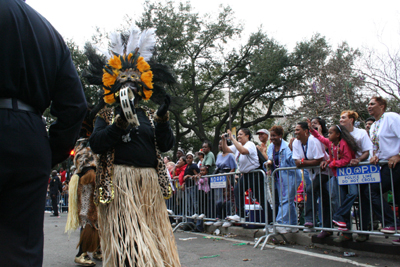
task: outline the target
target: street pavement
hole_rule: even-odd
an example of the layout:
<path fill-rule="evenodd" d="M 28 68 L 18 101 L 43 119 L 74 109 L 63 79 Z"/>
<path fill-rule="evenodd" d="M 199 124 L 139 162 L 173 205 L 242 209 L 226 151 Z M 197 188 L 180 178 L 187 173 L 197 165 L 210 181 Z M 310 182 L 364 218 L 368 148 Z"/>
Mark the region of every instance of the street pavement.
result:
<path fill-rule="evenodd" d="M 279 245 L 275 246 L 269 245 L 262 251 L 258 248 L 253 248 L 253 243 L 244 240 L 238 239 L 218 237 L 209 235 L 186 232 L 176 232 L 175 236 L 178 248 L 181 263 L 183 267 L 200 266 L 236 267 L 245 266 L 280 266 L 284 267 L 319 266 L 329 267 L 346 266 L 399 266 L 398 260 L 387 258 L 374 258 L 366 256 L 350 257 L 343 257 L 343 253 L 341 253 L 329 250 L 292 245 Z M 75 231 L 69 237 L 64 231 L 67 217 L 67 213 L 62 213 L 59 218 L 50 217 L 50 214 L 46 213 L 44 227 L 44 259 L 43 266 L 48 267 L 53 267 L 58 266 L 62 267 L 77 266 L 74 262 L 74 258 L 77 252 L 76 246 L 79 238 L 79 230 Z M 102 266 L 101 262 L 97 261 L 97 266 Z"/>

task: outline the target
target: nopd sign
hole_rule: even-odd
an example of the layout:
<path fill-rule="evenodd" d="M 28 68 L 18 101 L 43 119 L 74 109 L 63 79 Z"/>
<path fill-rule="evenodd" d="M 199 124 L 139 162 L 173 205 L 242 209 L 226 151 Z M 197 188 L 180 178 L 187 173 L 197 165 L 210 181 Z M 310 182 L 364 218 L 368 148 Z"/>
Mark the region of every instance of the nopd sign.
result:
<path fill-rule="evenodd" d="M 217 188 L 226 188 L 226 184 L 227 178 L 226 176 L 217 176 L 215 177 L 210 177 L 210 186 L 212 189 Z"/>
<path fill-rule="evenodd" d="M 381 181 L 380 176 L 380 170 L 379 166 L 375 165 L 364 165 L 362 166 L 348 167 L 338 168 L 337 173 L 339 185 L 360 184 L 374 183 L 378 183 Z"/>

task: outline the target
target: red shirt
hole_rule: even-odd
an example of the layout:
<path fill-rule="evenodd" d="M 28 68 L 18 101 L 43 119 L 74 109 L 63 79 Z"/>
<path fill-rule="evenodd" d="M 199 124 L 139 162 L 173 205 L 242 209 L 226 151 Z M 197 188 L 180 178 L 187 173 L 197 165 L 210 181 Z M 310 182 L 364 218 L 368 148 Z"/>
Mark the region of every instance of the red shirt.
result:
<path fill-rule="evenodd" d="M 184 182 L 183 178 L 184 176 L 184 172 L 187 166 L 187 164 L 184 165 L 180 167 L 176 167 L 175 172 L 175 176 L 179 176 L 179 183 L 181 186 Z"/>
<path fill-rule="evenodd" d="M 61 183 L 63 183 L 66 179 L 66 172 L 65 169 L 62 173 L 61 171 Z"/>

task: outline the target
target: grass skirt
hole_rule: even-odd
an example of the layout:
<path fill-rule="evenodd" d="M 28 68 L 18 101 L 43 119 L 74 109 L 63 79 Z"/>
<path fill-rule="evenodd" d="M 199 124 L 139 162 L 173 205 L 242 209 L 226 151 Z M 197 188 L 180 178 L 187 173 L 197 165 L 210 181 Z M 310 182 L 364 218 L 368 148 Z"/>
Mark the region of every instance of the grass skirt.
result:
<path fill-rule="evenodd" d="M 138 168 L 119 165 L 114 165 L 113 180 L 115 195 L 114 199 L 110 204 L 99 204 L 99 224 L 101 231 L 101 245 L 103 253 L 103 266 L 180 266 L 179 258 L 172 229 L 169 221 L 164 199 L 161 193 L 156 170 L 152 168 Z"/>

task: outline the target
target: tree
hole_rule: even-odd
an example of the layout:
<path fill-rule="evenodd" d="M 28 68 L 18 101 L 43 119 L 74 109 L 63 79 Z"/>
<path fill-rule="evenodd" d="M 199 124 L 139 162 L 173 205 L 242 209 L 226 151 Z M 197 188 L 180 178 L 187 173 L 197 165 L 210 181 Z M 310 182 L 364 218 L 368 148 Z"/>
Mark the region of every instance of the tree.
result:
<path fill-rule="evenodd" d="M 273 114 L 274 109 L 283 104 L 284 99 L 296 97 L 295 85 L 302 78 L 293 67 L 287 50 L 259 30 L 251 36 L 246 44 L 229 50 L 237 41 L 242 30 L 241 25 L 236 25 L 232 10 L 228 7 L 222 7 L 216 18 L 206 15 L 202 17 L 192 11 L 189 3 L 181 4 L 176 9 L 172 1 L 165 4 L 147 2 L 142 16 L 136 24 L 142 29 L 155 27 L 158 40 L 155 55 L 156 61 L 170 65 L 175 72 L 179 85 L 169 89 L 169 93 L 173 96 L 174 104 L 171 108 L 171 112 L 175 121 L 173 125 L 176 134 L 177 144 L 175 151 L 182 142 L 185 135 L 194 134 L 200 141 L 209 140 L 213 141 L 213 151 L 216 152 L 219 139 L 218 136 L 229 126 L 229 105 L 227 99 L 227 88 L 231 89 L 231 103 L 232 125 L 243 127 L 248 127 L 271 124 L 271 118 L 283 116 Z"/>
<path fill-rule="evenodd" d="M 364 48 L 363 55 L 359 69 L 361 74 L 365 80 L 366 87 L 375 95 L 382 95 L 388 99 L 388 110 L 396 112 L 400 112 L 400 108 L 399 104 L 400 100 L 400 50 L 392 50 L 384 45 L 386 52 L 378 52 L 378 50 L 374 48 Z"/>
<path fill-rule="evenodd" d="M 395 98 L 400 102 L 400 50 L 396 51 L 390 51 L 387 47 L 386 53 L 380 53 L 375 49 L 365 49 L 364 54 L 362 61 L 363 65 L 362 66 L 361 72 L 366 78 L 366 86 L 372 91 L 377 94 L 383 92 L 388 95 Z"/>
<path fill-rule="evenodd" d="M 89 85 L 83 77 L 83 74 L 88 65 L 88 60 L 86 56 L 76 43 L 72 40 L 67 39 L 66 44 L 70 51 L 72 60 L 76 68 L 78 74 L 81 81 L 82 85 L 86 98 L 87 103 L 90 105 L 95 105 L 98 103 L 101 91 L 97 86 Z M 47 127 L 48 126 L 55 121 L 55 117 L 52 116 L 50 112 L 50 106 L 45 111 L 43 115 L 46 119 Z"/>
<path fill-rule="evenodd" d="M 364 96 L 365 90 L 363 92 L 364 81 L 355 68 L 355 62 L 360 58 L 361 54 L 358 49 L 352 49 L 345 41 L 334 50 L 328 43 L 325 38 L 317 34 L 308 41 L 298 43 L 293 54 L 292 60 L 303 79 L 298 85 L 299 89 L 302 93 L 302 97 L 298 99 L 298 104 L 289 109 L 288 113 L 293 114 L 287 119 L 287 124 L 292 125 L 306 117 L 310 118 L 319 116 L 331 123 L 338 123 L 340 117 L 340 113 L 345 110 L 353 110 L 359 113 L 360 117 L 364 119 L 368 116 L 366 108 L 368 99 Z"/>

